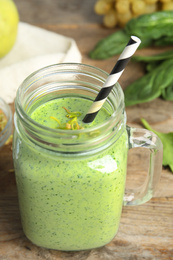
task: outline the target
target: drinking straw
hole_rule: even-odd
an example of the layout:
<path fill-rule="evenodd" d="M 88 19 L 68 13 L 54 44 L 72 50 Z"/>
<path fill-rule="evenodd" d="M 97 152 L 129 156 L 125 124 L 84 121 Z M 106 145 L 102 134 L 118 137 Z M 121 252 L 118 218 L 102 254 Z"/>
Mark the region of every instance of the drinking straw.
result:
<path fill-rule="evenodd" d="M 140 45 L 141 41 L 138 37 L 132 35 L 128 43 L 124 49 L 118 60 L 108 77 L 100 91 L 89 109 L 88 113 L 85 116 L 83 120 L 84 123 L 91 123 L 95 118 L 97 114 L 103 105 L 112 89 L 117 82 L 124 70 L 131 57 L 135 52 L 139 45 Z"/>

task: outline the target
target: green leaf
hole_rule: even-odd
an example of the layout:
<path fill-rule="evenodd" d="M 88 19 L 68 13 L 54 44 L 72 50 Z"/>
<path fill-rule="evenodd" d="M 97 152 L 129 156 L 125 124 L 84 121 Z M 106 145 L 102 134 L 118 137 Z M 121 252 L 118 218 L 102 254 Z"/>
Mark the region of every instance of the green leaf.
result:
<path fill-rule="evenodd" d="M 173 25 L 173 12 L 172 10 L 170 11 L 161 11 L 155 12 L 151 14 L 144 14 L 135 18 L 131 19 L 126 25 L 125 27 L 125 31 L 128 35 L 132 34 L 139 37 L 140 38 L 157 39 L 164 36 L 173 36 L 173 29 L 172 31 Z"/>
<path fill-rule="evenodd" d="M 165 60 L 169 59 L 173 59 L 173 50 L 171 50 L 157 54 L 149 56 L 140 56 L 136 55 L 132 57 L 132 60 L 136 62 L 142 62 L 146 63 L 146 71 L 149 72 L 153 70 Z"/>
<path fill-rule="evenodd" d="M 170 101 L 173 101 L 173 82 L 171 85 L 166 88 L 162 90 L 162 95 L 163 99 Z"/>
<path fill-rule="evenodd" d="M 173 50 L 171 50 L 157 54 L 149 56 L 140 56 L 136 55 L 132 57 L 132 60 L 135 61 L 140 61 L 148 63 L 149 62 L 162 61 L 168 59 L 172 59 L 173 57 Z"/>
<path fill-rule="evenodd" d="M 126 45 L 129 39 L 129 35 L 125 34 L 123 30 L 120 30 L 106 37 L 98 42 L 95 47 L 89 54 L 90 58 L 95 59 L 105 59 L 117 54 L 121 53 L 123 49 Z"/>
<path fill-rule="evenodd" d="M 164 89 L 168 87 L 172 84 L 173 84 L 173 76 L 172 78 L 173 72 L 173 59 L 168 59 L 170 60 L 166 60 L 154 69 L 128 86 L 124 91 L 125 98 L 125 102 L 126 106 L 128 106 L 146 102 L 150 101 L 160 96 Z"/>
<path fill-rule="evenodd" d="M 173 132 L 167 133 L 162 133 L 155 130 L 151 127 L 145 119 L 141 119 L 142 123 L 146 129 L 147 129 L 153 132 L 161 139 L 163 146 L 163 165 L 165 166 L 169 166 L 171 171 L 173 172 Z"/>
<path fill-rule="evenodd" d="M 146 72 L 150 72 L 154 70 L 159 64 L 160 66 L 160 62 L 156 61 L 155 62 L 151 62 L 146 65 Z"/>
<path fill-rule="evenodd" d="M 116 33 L 111 34 L 98 42 L 94 48 L 89 54 L 90 58 L 95 59 L 106 59 L 115 55 L 122 53 L 129 40 L 131 35 L 126 34 L 122 28 L 121 30 L 114 32 Z M 142 41 L 139 47 L 139 49 L 142 48 L 149 46 L 151 44 L 151 40 L 146 38 L 144 39 L 142 39 Z"/>
<path fill-rule="evenodd" d="M 104 38 L 98 42 L 94 48 L 89 54 L 90 58 L 95 59 L 106 59 L 113 56 L 121 53 L 127 44 L 131 35 L 137 36 L 141 39 L 141 43 L 139 49 L 146 47 L 153 44 L 156 45 L 168 45 L 168 44 L 172 45 L 173 41 L 173 10 L 169 11 L 161 11 L 155 12 L 151 14 L 144 14 L 135 18 L 132 18 L 125 26 L 125 28 L 115 32 Z"/>
<path fill-rule="evenodd" d="M 164 36 L 154 41 L 153 44 L 155 46 L 168 46 L 169 44 L 169 46 L 173 45 L 173 36 L 171 35 L 172 36 L 167 35 L 169 36 Z"/>

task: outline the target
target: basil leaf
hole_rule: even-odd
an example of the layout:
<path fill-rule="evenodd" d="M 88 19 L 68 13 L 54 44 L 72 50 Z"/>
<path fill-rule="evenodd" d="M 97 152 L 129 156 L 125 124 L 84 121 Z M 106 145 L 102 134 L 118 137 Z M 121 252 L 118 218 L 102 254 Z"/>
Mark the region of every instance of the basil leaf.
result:
<path fill-rule="evenodd" d="M 166 46 L 171 45 L 169 46 L 173 45 L 173 36 L 171 35 L 172 36 L 167 35 L 169 36 L 164 36 L 154 41 L 153 44 L 155 46 Z"/>
<path fill-rule="evenodd" d="M 171 10 L 169 11 L 161 11 L 155 12 L 151 14 L 144 14 L 135 18 L 132 19 L 127 23 L 125 27 L 125 31 L 128 35 L 133 33 L 133 35 L 135 35 L 142 39 L 144 38 L 157 39 L 164 36 L 173 36 L 173 29 L 172 31 L 173 25 L 173 11 Z"/>
<path fill-rule="evenodd" d="M 151 127 L 145 119 L 141 119 L 142 123 L 146 129 L 147 129 L 153 132 L 161 139 L 163 146 L 163 160 L 162 164 L 165 166 L 169 166 L 171 171 L 173 172 L 173 132 L 167 133 L 162 133 L 155 130 Z"/>
<path fill-rule="evenodd" d="M 106 59 L 113 56 L 121 53 L 127 44 L 130 38 L 130 35 L 126 34 L 123 29 L 121 29 L 99 41 L 94 48 L 89 54 L 90 58 L 95 59 Z M 146 47 L 150 45 L 151 45 L 152 40 L 147 38 L 143 39 L 139 47 L 139 49 Z"/>
<path fill-rule="evenodd" d="M 166 60 L 154 69 L 128 86 L 124 91 L 125 98 L 125 102 L 126 106 L 128 106 L 146 102 L 150 101 L 158 97 L 163 93 L 164 89 L 173 84 L 173 76 L 172 78 L 173 72 L 173 59 L 168 59 L 170 60 Z"/>
<path fill-rule="evenodd" d="M 151 62 L 162 61 L 168 59 L 172 59 L 173 57 L 173 50 L 171 50 L 157 54 L 149 56 L 140 56 L 136 55 L 132 57 L 132 60 L 135 61 L 140 61 L 148 63 Z"/>
<path fill-rule="evenodd" d="M 170 101 L 173 101 L 173 82 L 171 85 L 164 89 L 163 89 L 161 94 L 162 94 L 163 99 Z"/>

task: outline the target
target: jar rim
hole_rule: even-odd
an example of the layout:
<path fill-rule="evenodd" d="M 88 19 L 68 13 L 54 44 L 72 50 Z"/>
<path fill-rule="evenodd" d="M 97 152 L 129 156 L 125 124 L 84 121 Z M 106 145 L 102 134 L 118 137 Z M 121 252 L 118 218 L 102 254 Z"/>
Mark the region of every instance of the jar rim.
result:
<path fill-rule="evenodd" d="M 99 68 L 87 64 L 79 63 L 57 63 L 59 64 L 55 64 L 44 67 L 30 74 L 22 83 L 19 87 L 17 91 L 15 102 L 16 109 L 19 113 L 21 118 L 22 118 L 27 121 L 31 124 L 36 126 L 42 129 L 43 130 L 51 132 L 55 134 L 61 133 L 60 134 L 64 133 L 67 135 L 73 135 L 82 133 L 86 133 L 89 131 L 95 131 L 104 127 L 105 127 L 114 121 L 118 121 L 117 120 L 123 112 L 124 108 L 124 95 L 121 87 L 119 83 L 117 82 L 113 88 L 112 93 L 115 89 L 118 90 L 120 95 L 121 95 L 121 98 L 116 110 L 111 114 L 109 118 L 98 124 L 87 128 L 77 130 L 73 130 L 55 129 L 45 126 L 39 123 L 34 120 L 27 114 L 23 108 L 20 103 L 20 95 L 22 91 L 24 86 L 27 88 L 30 86 L 28 86 L 29 80 L 30 82 L 33 77 L 32 83 L 36 75 L 40 77 L 47 71 L 50 71 L 54 69 L 59 69 L 60 72 L 65 70 L 66 66 L 67 67 L 66 71 L 68 71 L 70 67 L 75 67 L 73 66 L 79 67 L 83 67 L 83 71 L 84 69 L 87 73 L 87 69 L 92 70 L 94 70 L 93 75 L 99 72 L 100 73 L 105 76 L 102 79 L 102 80 L 107 78 L 109 74 L 103 70 Z M 73 70 L 72 68 L 70 69 Z"/>

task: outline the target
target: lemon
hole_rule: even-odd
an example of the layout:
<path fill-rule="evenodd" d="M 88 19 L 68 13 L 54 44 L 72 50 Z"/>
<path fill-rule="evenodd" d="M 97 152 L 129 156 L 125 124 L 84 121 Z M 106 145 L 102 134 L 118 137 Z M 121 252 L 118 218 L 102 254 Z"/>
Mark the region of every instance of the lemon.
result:
<path fill-rule="evenodd" d="M 18 24 L 19 20 L 19 16 L 18 11 L 15 4 L 12 0 L 0 0 L 0 58 L 1 58 L 7 54 L 12 48 L 15 42 L 17 34 Z"/>

